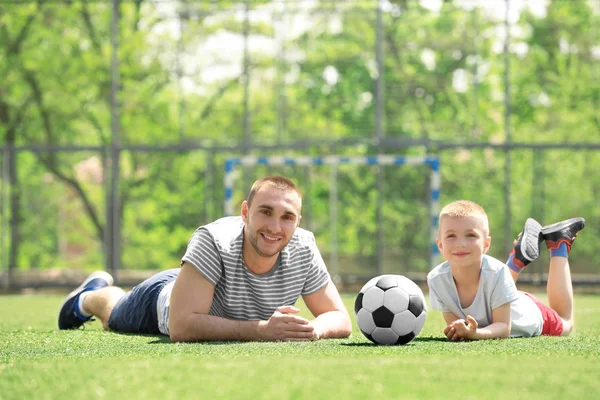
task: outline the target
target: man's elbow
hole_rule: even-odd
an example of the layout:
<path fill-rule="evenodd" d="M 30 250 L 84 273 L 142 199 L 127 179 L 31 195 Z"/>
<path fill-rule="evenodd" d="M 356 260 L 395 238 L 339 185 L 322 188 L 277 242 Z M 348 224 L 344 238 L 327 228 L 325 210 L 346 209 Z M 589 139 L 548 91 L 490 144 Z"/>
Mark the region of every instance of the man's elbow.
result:
<path fill-rule="evenodd" d="M 169 337 L 171 341 L 171 342 L 175 343 L 182 342 L 187 342 L 186 337 L 179 332 L 175 331 L 175 332 L 170 330 L 169 333 Z"/>
<path fill-rule="evenodd" d="M 169 329 L 169 337 L 171 341 L 171 342 L 175 343 L 180 342 L 186 342 L 190 340 L 188 338 L 182 330 L 174 326 L 170 326 Z"/>
<path fill-rule="evenodd" d="M 346 310 L 336 310 L 325 313 L 327 314 L 317 317 L 317 323 L 322 332 L 318 337 L 322 339 L 331 338 L 345 338 L 350 336 L 352 332 L 352 323 L 349 315 Z"/>
<path fill-rule="evenodd" d="M 350 336 L 352 332 L 352 322 L 348 313 L 344 312 L 343 322 L 340 331 L 340 337 L 345 338 Z"/>
<path fill-rule="evenodd" d="M 347 327 L 344 333 L 346 335 L 343 337 L 349 337 L 352 333 L 352 323 L 349 319 Z"/>
<path fill-rule="evenodd" d="M 171 341 L 175 343 L 178 342 L 188 342 L 193 340 L 190 336 L 185 323 L 183 320 L 171 319 L 169 322 L 169 337 Z"/>
<path fill-rule="evenodd" d="M 344 329 L 340 334 L 339 338 L 347 338 L 351 335 L 352 331 L 351 327 L 350 329 Z"/>

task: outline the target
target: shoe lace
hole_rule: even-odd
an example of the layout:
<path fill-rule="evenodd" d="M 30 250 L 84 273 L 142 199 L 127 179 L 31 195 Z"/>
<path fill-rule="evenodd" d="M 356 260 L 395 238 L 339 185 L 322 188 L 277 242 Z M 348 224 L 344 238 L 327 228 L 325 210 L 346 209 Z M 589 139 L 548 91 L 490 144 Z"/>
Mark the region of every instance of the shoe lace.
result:
<path fill-rule="evenodd" d="M 84 327 L 83 328 L 85 331 L 85 327 L 88 322 L 92 322 L 97 320 L 93 317 L 91 317 L 91 318 L 85 321 L 84 322 L 82 326 L 80 327 Z"/>

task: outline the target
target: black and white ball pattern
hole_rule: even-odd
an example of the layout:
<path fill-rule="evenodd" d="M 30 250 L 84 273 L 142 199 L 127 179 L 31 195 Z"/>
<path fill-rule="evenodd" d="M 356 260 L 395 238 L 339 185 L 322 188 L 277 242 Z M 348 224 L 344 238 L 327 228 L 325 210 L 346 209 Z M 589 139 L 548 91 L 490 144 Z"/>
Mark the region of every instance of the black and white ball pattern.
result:
<path fill-rule="evenodd" d="M 377 344 L 394 345 L 409 343 L 420 333 L 425 323 L 427 312 L 425 298 L 422 291 L 416 283 L 402 275 L 382 275 L 372 279 L 362 287 L 355 301 L 355 312 L 358 325 L 365 337 Z"/>

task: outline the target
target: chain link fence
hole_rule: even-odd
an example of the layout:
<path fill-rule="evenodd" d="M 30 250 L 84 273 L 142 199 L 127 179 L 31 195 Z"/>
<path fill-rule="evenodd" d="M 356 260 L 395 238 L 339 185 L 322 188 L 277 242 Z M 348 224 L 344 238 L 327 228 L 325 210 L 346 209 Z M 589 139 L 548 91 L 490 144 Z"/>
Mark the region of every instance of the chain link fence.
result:
<path fill-rule="evenodd" d="M 580 215 L 589 223 L 574 248 L 570 263 L 579 283 L 599 282 L 594 239 L 600 218 L 597 202 L 600 176 L 594 171 L 600 148 L 600 2 L 595 0 L 530 2 L 512 1 L 232 1 L 0 1 L 1 41 L 6 44 L 0 54 L 0 163 L 1 167 L 0 242 L 3 287 L 67 284 L 66 273 L 83 274 L 95 269 L 108 269 L 120 282 L 133 283 L 149 272 L 177 266 L 194 229 L 223 215 L 223 169 L 226 158 L 243 155 L 435 155 L 441 158 L 441 204 L 464 197 L 478 202 L 489 212 L 493 242 L 491 254 L 504 260 L 526 217 L 532 216 L 545 223 Z M 335 241 L 341 282 L 348 283 L 382 272 L 403 273 L 421 280 L 429 268 L 428 169 L 343 165 L 332 182 L 330 167 L 258 167 L 244 169 L 235 191 L 239 203 L 253 180 L 265 174 L 281 173 L 297 181 L 305 196 L 302 226 L 314 231 L 325 258 L 329 260 Z M 522 277 L 535 283 L 543 282 L 548 259 L 545 254 Z M 330 225 L 332 211 L 338 216 L 336 226 Z"/>

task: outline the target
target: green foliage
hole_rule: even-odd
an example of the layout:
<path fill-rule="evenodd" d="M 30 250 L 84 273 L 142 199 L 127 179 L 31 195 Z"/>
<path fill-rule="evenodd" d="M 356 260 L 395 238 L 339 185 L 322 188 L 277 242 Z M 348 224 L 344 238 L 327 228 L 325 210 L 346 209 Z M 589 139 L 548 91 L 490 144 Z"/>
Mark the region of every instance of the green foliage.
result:
<path fill-rule="evenodd" d="M 595 272 L 598 258 L 593 239 L 598 232 L 600 176 L 593 169 L 598 156 L 594 151 L 513 149 L 508 159 L 503 149 L 439 147 L 436 141 L 467 143 L 600 143 L 600 69 L 598 59 L 600 15 L 585 1 L 549 1 L 544 17 L 523 9 L 510 31 L 510 126 L 505 128 L 503 21 L 480 5 L 466 10 L 457 2 L 445 1 L 438 13 L 415 1 L 389 1 L 381 15 L 382 28 L 378 37 L 376 1 L 268 2 L 264 1 L 166 2 L 174 7 L 148 1 L 121 2 L 118 57 L 119 84 L 118 101 L 119 144 L 130 147 L 121 153 L 119 194 L 124 268 L 159 269 L 176 265 L 194 228 L 223 215 L 223 159 L 240 154 L 226 151 L 152 152 L 132 147 L 198 144 L 227 147 L 247 141 L 260 147 L 304 140 L 375 138 L 378 66 L 375 47 L 381 38 L 383 81 L 383 136 L 407 140 L 407 148 L 384 148 L 373 145 L 314 145 L 302 150 L 249 150 L 254 155 L 368 155 L 378 152 L 411 155 L 435 154 L 441 157 L 442 204 L 463 197 L 482 203 L 490 216 L 494 256 L 505 258 L 506 243 L 520 231 L 524 219 L 531 215 L 547 223 L 581 214 L 589 221 L 571 258 L 575 272 Z M 98 146 L 95 152 L 18 153 L 14 189 L 19 201 L 19 269 L 61 267 L 95 269 L 103 265 L 110 157 L 104 150 L 112 141 L 111 68 L 111 4 L 104 2 L 37 2 L 0 4 L 0 80 L 0 141 L 1 145 Z M 385 167 L 382 174 L 382 244 L 378 244 L 376 167 L 340 167 L 337 182 L 338 210 L 332 209 L 331 167 L 241 169 L 233 200 L 239 205 L 255 176 L 275 172 L 293 176 L 305 192 L 303 227 L 313 229 L 327 261 L 337 247 L 343 271 L 372 275 L 381 249 L 386 271 L 427 271 L 429 245 L 428 168 Z M 6 230 L 11 217 L 7 198 L 1 218 Z M 511 215 L 506 215 L 505 182 L 509 179 Z M 247 54 L 241 50 L 245 30 L 249 32 Z M 418 139 L 429 145 L 408 146 Z M 505 177 L 507 159 L 510 163 L 510 177 Z M 336 219 L 337 240 L 330 224 Z"/>

